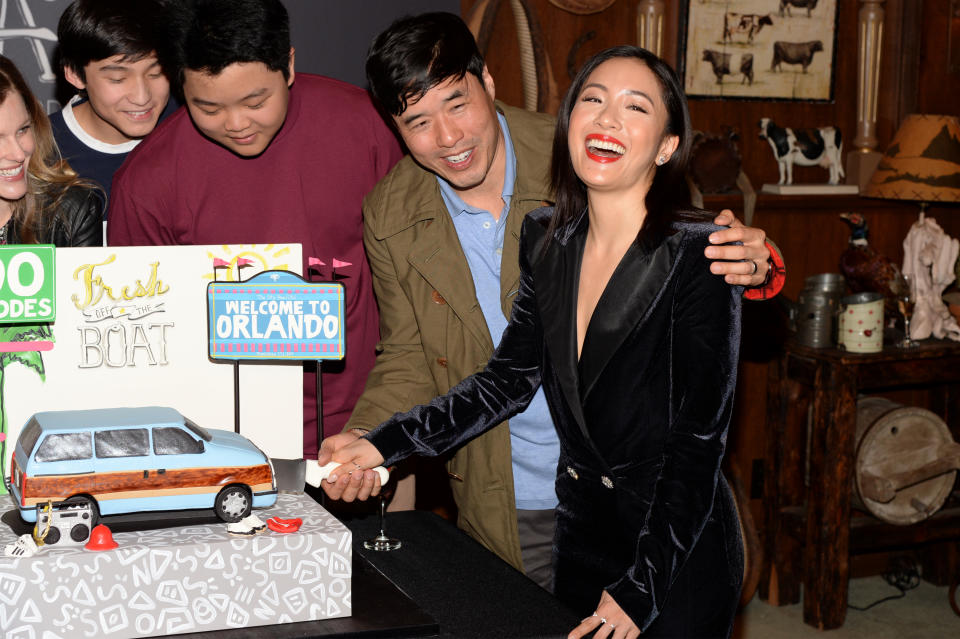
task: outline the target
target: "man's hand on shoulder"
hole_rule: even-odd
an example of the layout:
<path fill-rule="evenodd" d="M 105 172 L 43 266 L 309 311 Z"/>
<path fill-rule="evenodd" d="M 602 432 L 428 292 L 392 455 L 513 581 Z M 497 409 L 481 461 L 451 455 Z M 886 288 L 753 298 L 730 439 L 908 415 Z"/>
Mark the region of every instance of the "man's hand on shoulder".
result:
<path fill-rule="evenodd" d="M 766 244 L 766 234 L 762 229 L 744 226 L 741 221 L 734 217 L 730 209 L 726 209 L 715 218 L 714 223 L 723 226 L 730 226 L 730 228 L 712 233 L 709 238 L 712 245 L 705 249 L 705 256 L 712 260 L 710 267 L 712 273 L 722 275 L 728 284 L 750 287 L 759 286 L 765 282 L 770 268 L 769 260 L 771 253 Z M 742 242 L 738 246 L 732 242 Z"/>

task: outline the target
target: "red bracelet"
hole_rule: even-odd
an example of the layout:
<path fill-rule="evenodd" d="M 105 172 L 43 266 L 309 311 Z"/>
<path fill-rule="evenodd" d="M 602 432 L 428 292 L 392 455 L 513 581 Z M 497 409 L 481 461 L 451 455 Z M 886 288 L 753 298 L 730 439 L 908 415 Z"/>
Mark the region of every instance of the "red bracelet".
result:
<path fill-rule="evenodd" d="M 768 268 L 767 280 L 763 285 L 753 288 L 747 289 L 742 296 L 749 300 L 760 300 L 771 299 L 780 293 L 785 285 L 786 277 L 786 273 L 784 260 L 778 248 L 773 242 L 768 239 L 764 242 L 770 253 L 768 260 Z"/>

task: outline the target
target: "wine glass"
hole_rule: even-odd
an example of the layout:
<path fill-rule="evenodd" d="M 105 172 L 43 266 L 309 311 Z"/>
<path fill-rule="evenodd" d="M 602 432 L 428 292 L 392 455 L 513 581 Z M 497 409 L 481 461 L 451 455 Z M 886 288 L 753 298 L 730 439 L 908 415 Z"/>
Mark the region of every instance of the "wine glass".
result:
<path fill-rule="evenodd" d="M 903 275 L 903 285 L 897 295 L 897 307 L 904 319 L 905 337 L 899 344 L 900 348 L 911 348 L 918 343 L 910 338 L 910 323 L 916 300 L 911 277 Z"/>
<path fill-rule="evenodd" d="M 380 551 L 392 551 L 400 548 L 402 544 L 400 540 L 389 537 L 385 534 L 385 517 L 387 501 L 389 497 L 393 494 L 395 487 L 395 482 L 388 481 L 387 486 L 382 486 L 378 497 L 379 501 L 379 533 L 374 537 L 363 542 L 364 548 L 369 550 Z"/>

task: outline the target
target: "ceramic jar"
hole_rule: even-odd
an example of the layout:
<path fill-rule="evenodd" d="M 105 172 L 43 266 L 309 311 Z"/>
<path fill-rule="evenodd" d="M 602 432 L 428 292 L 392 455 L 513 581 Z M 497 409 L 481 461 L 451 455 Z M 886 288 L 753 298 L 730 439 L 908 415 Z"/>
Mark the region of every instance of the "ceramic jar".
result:
<path fill-rule="evenodd" d="M 880 293 L 872 292 L 861 292 L 841 298 L 841 311 L 839 320 L 838 345 L 850 352 L 861 353 L 872 353 L 881 352 L 883 345 L 883 309 L 884 299 Z"/>

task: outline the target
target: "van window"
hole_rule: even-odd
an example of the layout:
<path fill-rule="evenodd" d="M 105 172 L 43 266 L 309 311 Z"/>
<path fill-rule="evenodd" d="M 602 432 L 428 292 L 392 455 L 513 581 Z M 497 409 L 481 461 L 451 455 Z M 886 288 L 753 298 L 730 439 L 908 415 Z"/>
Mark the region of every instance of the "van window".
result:
<path fill-rule="evenodd" d="M 42 442 L 35 456 L 36 461 L 43 462 L 90 459 L 92 455 L 91 437 L 89 431 L 80 433 L 68 433 L 50 434 Z"/>
<path fill-rule="evenodd" d="M 158 427 L 153 429 L 154 445 L 154 452 L 158 455 L 193 454 L 203 453 L 204 449 L 202 442 L 195 440 L 184 431 L 182 429 L 170 427 Z"/>
<path fill-rule="evenodd" d="M 31 418 L 23 430 L 18 440 L 22 447 L 27 458 L 30 456 L 42 431 L 39 424 L 35 418 Z"/>
<path fill-rule="evenodd" d="M 99 431 L 94 434 L 95 449 L 97 458 L 108 458 L 142 456 L 149 455 L 148 433 L 146 428 L 138 428 L 136 429 L 123 429 Z"/>
<path fill-rule="evenodd" d="M 208 430 L 200 426 L 188 418 L 184 418 L 184 425 L 199 437 L 208 442 L 212 441 L 212 437 Z"/>

